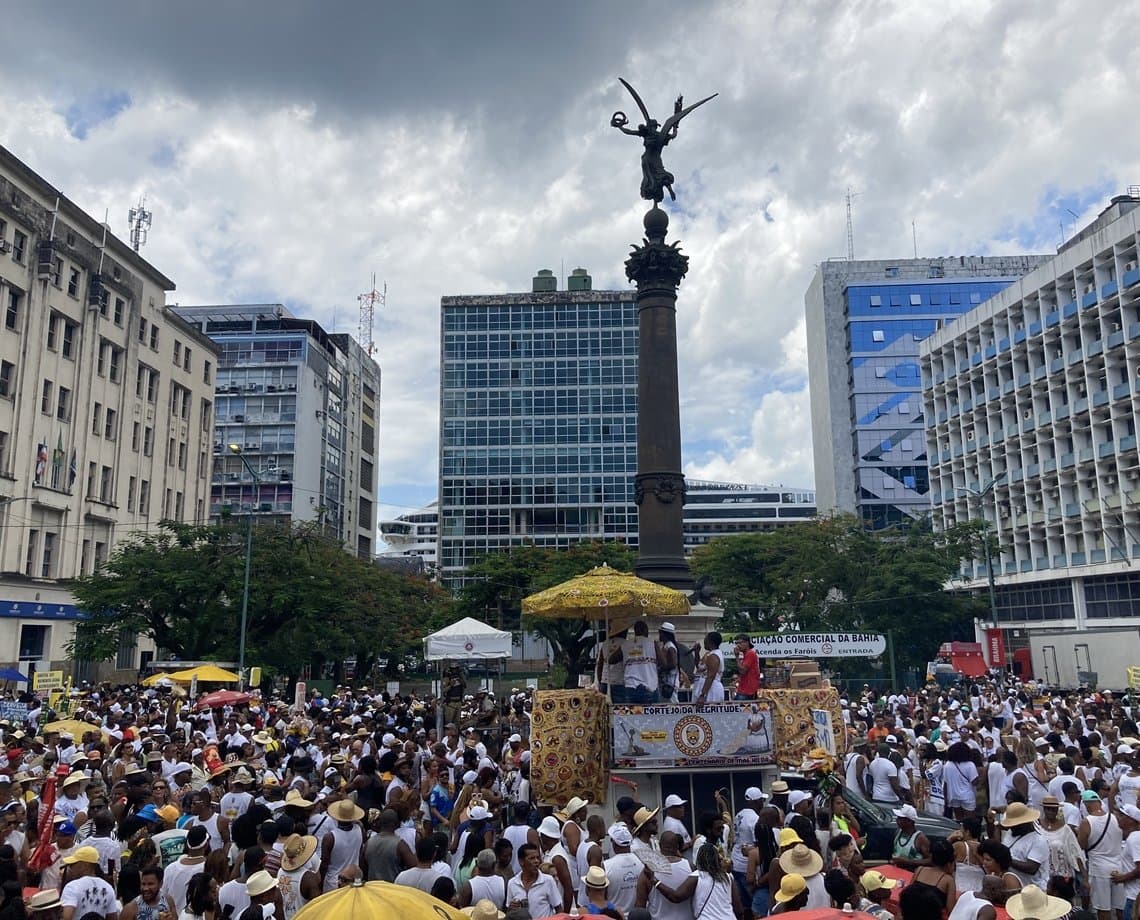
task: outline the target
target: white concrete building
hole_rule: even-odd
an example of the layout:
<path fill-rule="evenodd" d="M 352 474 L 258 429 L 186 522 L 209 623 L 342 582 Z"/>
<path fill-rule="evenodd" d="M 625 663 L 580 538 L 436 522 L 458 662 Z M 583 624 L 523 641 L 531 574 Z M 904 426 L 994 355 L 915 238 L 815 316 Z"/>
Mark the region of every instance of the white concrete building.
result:
<path fill-rule="evenodd" d="M 999 626 L 1077 627 L 1133 624 L 1140 607 L 1140 513 L 1140 457 L 1137 452 L 1136 415 L 1140 394 L 1140 197 L 1121 196 L 1049 261 L 923 341 L 921 360 L 935 527 L 982 517 L 993 525 L 1002 550 L 994 565 Z M 968 586 L 984 591 L 988 572 L 982 561 L 968 574 Z"/>
<path fill-rule="evenodd" d="M 218 358 L 213 344 L 167 309 L 165 295 L 175 284 L 9 152 L 0 147 L 0 300 L 4 324 L 0 334 L 0 665 L 69 666 L 66 648 L 80 614 L 66 585 L 70 579 L 93 572 L 123 538 L 137 531 L 153 530 L 161 520 L 206 521 L 213 436 L 213 387 Z M 116 667 L 131 677 L 151 650 L 138 648 L 136 636 L 124 636 Z M 79 664 L 77 676 L 93 676 L 94 667 Z"/>
<path fill-rule="evenodd" d="M 178 306 L 177 314 L 215 342 L 219 351 L 216 398 L 216 435 L 213 441 L 214 470 L 209 515 L 254 513 L 259 521 L 319 521 L 350 551 L 370 559 L 376 547 L 376 499 L 378 484 L 378 414 L 381 368 L 347 335 L 329 335 L 317 322 L 295 317 L 281 304 Z M 230 445 L 236 445 L 259 477 L 257 484 Z"/>
<path fill-rule="evenodd" d="M 816 515 L 814 490 L 778 486 L 704 481 L 689 479 L 683 515 L 683 535 L 685 552 L 688 556 L 696 547 L 722 536 L 769 531 L 779 527 L 811 521 Z"/>

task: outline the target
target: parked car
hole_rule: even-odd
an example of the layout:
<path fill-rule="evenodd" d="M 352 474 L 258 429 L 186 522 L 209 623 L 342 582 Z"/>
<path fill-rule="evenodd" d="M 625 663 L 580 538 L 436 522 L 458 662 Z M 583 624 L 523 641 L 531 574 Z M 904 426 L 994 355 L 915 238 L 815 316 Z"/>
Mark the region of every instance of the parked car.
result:
<path fill-rule="evenodd" d="M 793 788 L 805 789 L 817 794 L 816 809 L 826 808 L 833 789 L 840 788 L 866 840 L 862 858 L 868 861 L 885 861 L 891 858 L 893 851 L 893 841 L 898 828 L 892 808 L 872 802 L 857 790 L 844 787 L 837 779 L 829 778 L 821 782 L 817 776 L 807 774 L 785 773 L 780 776 Z M 932 842 L 937 839 L 944 839 L 959 828 L 957 822 L 947 818 L 919 813 L 916 822 L 917 829 Z"/>

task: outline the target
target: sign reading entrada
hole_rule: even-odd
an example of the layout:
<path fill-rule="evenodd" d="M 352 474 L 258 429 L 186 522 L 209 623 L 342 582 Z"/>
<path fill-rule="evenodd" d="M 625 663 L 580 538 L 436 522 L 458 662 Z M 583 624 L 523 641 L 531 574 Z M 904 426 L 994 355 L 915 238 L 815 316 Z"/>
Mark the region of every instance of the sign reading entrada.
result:
<path fill-rule="evenodd" d="M 879 634 L 833 633 L 816 634 L 793 632 L 755 634 L 751 636 L 752 643 L 761 658 L 821 658 L 876 657 L 886 652 L 886 638 Z"/>

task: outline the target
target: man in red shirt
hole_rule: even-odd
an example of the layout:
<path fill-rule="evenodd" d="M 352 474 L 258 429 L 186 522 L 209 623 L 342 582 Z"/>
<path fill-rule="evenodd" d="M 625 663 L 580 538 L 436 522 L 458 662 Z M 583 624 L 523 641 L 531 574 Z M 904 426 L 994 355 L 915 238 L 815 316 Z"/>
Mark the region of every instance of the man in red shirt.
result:
<path fill-rule="evenodd" d="M 760 671 L 758 654 L 752 645 L 749 637 L 745 634 L 740 634 L 735 637 L 735 648 L 738 661 L 738 675 L 735 696 L 735 700 L 750 700 L 755 699 L 760 685 Z"/>

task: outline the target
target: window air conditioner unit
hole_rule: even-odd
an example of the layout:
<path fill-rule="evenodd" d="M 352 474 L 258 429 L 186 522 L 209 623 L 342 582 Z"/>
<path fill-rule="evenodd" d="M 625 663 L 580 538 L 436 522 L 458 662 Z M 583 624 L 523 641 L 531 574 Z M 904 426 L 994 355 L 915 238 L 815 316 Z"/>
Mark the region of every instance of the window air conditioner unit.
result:
<path fill-rule="evenodd" d="M 1126 272 L 1132 270 L 1136 268 L 1136 261 L 1130 261 L 1125 264 L 1124 269 Z"/>
<path fill-rule="evenodd" d="M 12 251 L 12 243 L 6 240 L 0 240 L 0 253 L 8 253 Z"/>
<path fill-rule="evenodd" d="M 1112 325 L 1112 331 L 1115 332 L 1120 331 L 1122 325 L 1118 322 L 1114 322 Z"/>
<path fill-rule="evenodd" d="M 1095 284 L 1090 283 L 1085 286 L 1084 291 L 1085 294 L 1092 293 L 1095 289 Z"/>
<path fill-rule="evenodd" d="M 1023 411 L 1023 419 L 1028 420 L 1032 418 L 1033 414 L 1031 409 L 1027 409 Z"/>
<path fill-rule="evenodd" d="M 227 480 L 232 481 L 236 481 L 240 478 L 238 473 L 228 473 L 226 476 Z"/>
<path fill-rule="evenodd" d="M 255 450 L 259 449 L 260 445 L 256 443 L 247 443 L 244 445 L 244 449 L 249 450 Z"/>
<path fill-rule="evenodd" d="M 969 429 L 966 433 L 967 440 L 971 441 L 975 439 L 975 434 L 974 429 Z"/>
<path fill-rule="evenodd" d="M 235 414 L 233 417 L 233 421 L 238 422 L 245 422 L 245 414 Z"/>

